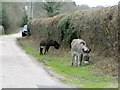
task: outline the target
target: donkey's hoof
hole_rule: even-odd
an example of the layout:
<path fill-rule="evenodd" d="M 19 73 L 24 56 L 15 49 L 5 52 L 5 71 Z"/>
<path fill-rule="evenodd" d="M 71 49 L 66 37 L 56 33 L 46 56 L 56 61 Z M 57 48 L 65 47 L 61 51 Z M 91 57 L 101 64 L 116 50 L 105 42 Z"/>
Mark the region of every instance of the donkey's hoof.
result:
<path fill-rule="evenodd" d="M 81 66 L 81 64 L 78 64 L 78 66 Z"/>
<path fill-rule="evenodd" d="M 74 65 L 77 66 L 79 65 Z"/>
<path fill-rule="evenodd" d="M 70 65 L 73 66 L 73 63 Z"/>

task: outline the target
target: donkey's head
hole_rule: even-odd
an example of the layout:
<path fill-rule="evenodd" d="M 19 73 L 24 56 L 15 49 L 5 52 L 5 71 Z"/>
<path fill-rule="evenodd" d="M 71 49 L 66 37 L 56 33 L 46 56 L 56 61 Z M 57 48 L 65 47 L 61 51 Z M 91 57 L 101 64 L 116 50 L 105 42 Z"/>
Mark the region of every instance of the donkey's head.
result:
<path fill-rule="evenodd" d="M 60 45 L 56 40 L 54 45 L 55 49 L 59 49 Z"/>
<path fill-rule="evenodd" d="M 89 48 L 85 46 L 84 45 L 82 49 L 83 53 L 83 59 L 85 64 L 89 64 L 89 54 L 91 50 L 92 49 L 87 49 Z"/>

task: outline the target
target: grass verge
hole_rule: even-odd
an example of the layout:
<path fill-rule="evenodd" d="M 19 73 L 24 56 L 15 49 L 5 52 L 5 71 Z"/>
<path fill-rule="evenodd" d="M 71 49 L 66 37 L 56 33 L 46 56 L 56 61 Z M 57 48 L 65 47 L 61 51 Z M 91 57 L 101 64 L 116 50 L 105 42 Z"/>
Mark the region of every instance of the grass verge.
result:
<path fill-rule="evenodd" d="M 19 42 L 23 47 L 23 48 L 26 52 L 27 53 L 33 55 L 38 61 L 43 62 L 46 66 L 50 67 L 56 72 L 59 74 L 63 75 L 65 78 L 65 80 L 62 80 L 63 82 L 68 83 L 74 84 L 78 86 L 76 87 L 83 88 L 118 88 L 117 81 L 117 79 L 113 77 L 102 74 L 101 75 L 98 69 L 97 69 L 92 65 L 83 66 L 79 67 L 73 66 L 72 68 L 70 65 L 70 60 L 66 57 L 57 57 L 53 55 L 54 56 L 46 55 L 39 55 L 39 52 L 33 47 L 29 44 L 27 43 L 23 43 L 20 39 Z"/>

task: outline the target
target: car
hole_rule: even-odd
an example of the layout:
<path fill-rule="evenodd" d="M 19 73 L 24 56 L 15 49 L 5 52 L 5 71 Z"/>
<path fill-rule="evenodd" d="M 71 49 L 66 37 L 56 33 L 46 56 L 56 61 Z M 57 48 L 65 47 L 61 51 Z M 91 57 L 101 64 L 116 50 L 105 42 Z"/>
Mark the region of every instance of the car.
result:
<path fill-rule="evenodd" d="M 28 32 L 27 28 L 27 24 L 26 26 L 25 24 L 22 30 L 22 37 L 27 36 Z"/>

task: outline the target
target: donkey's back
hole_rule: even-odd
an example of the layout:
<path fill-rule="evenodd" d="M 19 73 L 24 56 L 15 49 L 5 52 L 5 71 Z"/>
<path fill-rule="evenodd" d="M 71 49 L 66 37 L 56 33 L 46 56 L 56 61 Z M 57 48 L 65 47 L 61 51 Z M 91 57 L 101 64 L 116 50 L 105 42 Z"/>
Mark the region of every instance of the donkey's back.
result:
<path fill-rule="evenodd" d="M 84 40 L 80 39 L 74 39 L 71 44 L 71 49 L 72 53 L 82 53 L 82 47 L 85 46 L 86 46 L 86 44 Z"/>
<path fill-rule="evenodd" d="M 54 46 L 56 48 L 54 49 L 59 49 L 60 45 L 58 42 L 50 39 L 43 39 L 41 40 L 39 46 L 40 44 L 40 54 L 45 54 L 47 51 L 48 53 L 48 51 L 50 47 L 50 46 Z M 44 51 L 44 52 L 43 53 L 43 51 Z"/>

